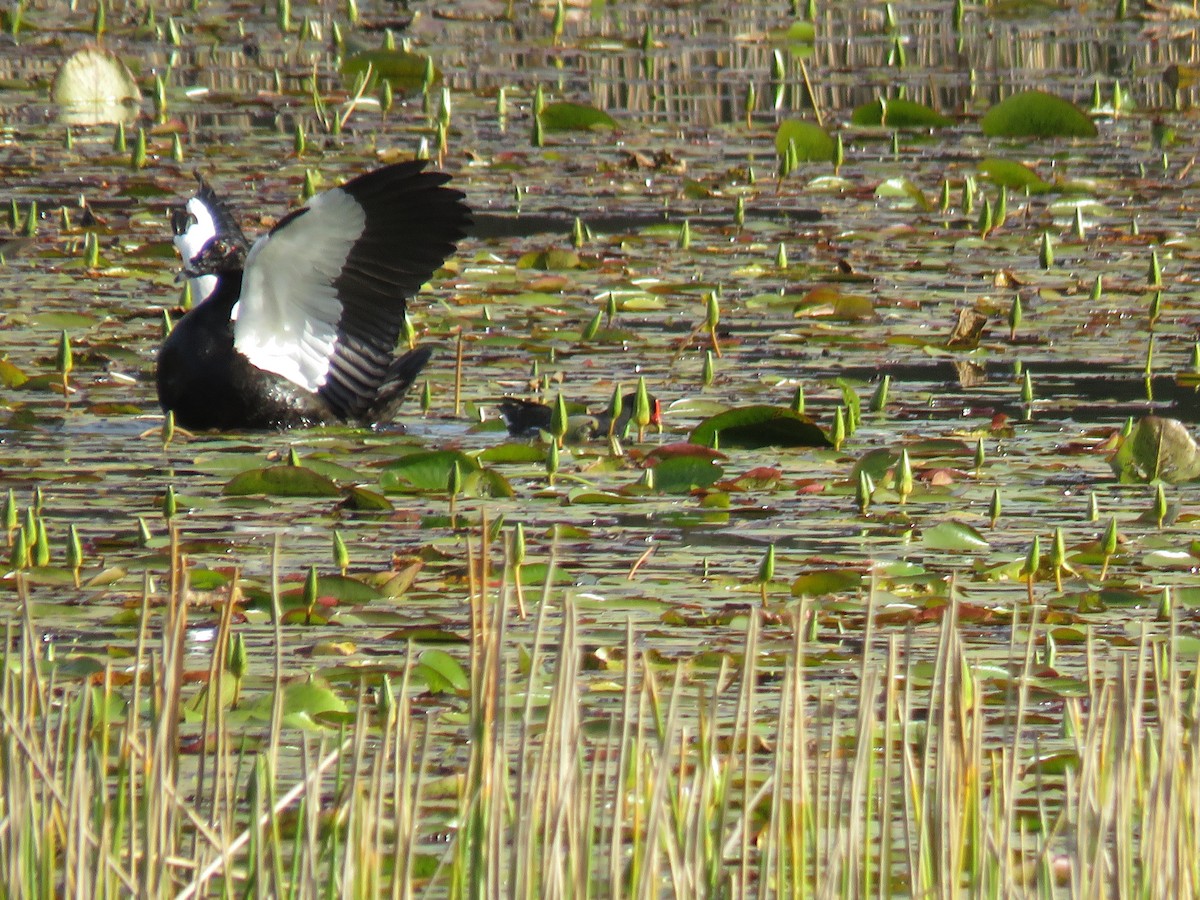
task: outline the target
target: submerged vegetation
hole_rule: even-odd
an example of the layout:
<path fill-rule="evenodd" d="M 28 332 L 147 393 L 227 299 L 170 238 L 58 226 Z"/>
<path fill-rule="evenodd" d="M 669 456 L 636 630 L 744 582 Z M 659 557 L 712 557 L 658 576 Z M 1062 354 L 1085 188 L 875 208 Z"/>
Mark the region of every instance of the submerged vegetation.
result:
<path fill-rule="evenodd" d="M 3 14 L 4 206 L 0 437 L 8 642 L 0 682 L 0 878 L 15 894 L 328 896 L 915 895 L 1188 896 L 1200 891 L 1195 473 L 1197 344 L 1192 179 L 1194 23 L 1011 5 L 724 4 L 536 3 L 239 9 L 203 2 L 132 7 L 15 4 Z M 189 435 L 154 409 L 154 348 L 191 300 L 177 285 L 166 210 L 191 191 L 194 167 L 231 186 L 237 212 L 260 233 L 264 215 L 373 165 L 418 154 L 435 157 L 476 208 L 476 231 L 413 307 L 405 338 L 440 351 L 399 429 Z M 112 54 L 122 81 L 98 122 L 58 116 L 48 97 L 62 61 L 89 42 Z M 573 442 L 568 411 L 620 402 L 638 386 L 626 431 Z M 550 430 L 531 440 L 509 439 L 495 408 L 509 394 L 551 404 Z M 662 431 L 650 416 L 650 393 L 664 403 Z"/>

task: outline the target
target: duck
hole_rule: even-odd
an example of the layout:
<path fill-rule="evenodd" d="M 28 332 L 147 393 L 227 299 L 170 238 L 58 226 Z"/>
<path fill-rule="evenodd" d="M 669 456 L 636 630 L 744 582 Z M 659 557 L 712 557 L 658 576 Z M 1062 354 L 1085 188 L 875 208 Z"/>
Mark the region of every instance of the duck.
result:
<path fill-rule="evenodd" d="M 282 429 L 341 423 L 372 427 L 393 421 L 403 397 L 432 355 L 427 347 L 395 353 L 409 299 L 444 264 L 472 221 L 464 193 L 446 186 L 451 176 L 427 169 L 423 160 L 387 164 L 319 194 L 285 215 L 253 244 L 246 238 L 230 208 L 197 173 L 198 192 L 171 215 L 174 242 L 185 264 L 178 278 L 190 280 L 193 307 L 176 322 L 157 353 L 156 384 L 159 403 L 178 425 L 194 430 Z"/>
<path fill-rule="evenodd" d="M 584 442 L 613 435 L 619 438 L 624 435 L 636 411 L 637 393 L 631 392 L 622 396 L 621 410 L 614 423 L 611 408 L 593 414 L 580 406 L 575 410 L 568 406 L 569 413 L 565 438 L 573 442 Z M 553 407 L 534 401 L 512 397 L 504 397 L 496 404 L 510 436 L 523 439 L 538 438 L 552 431 Z M 662 426 L 661 405 L 656 397 L 649 394 L 650 414 L 649 425 Z"/>

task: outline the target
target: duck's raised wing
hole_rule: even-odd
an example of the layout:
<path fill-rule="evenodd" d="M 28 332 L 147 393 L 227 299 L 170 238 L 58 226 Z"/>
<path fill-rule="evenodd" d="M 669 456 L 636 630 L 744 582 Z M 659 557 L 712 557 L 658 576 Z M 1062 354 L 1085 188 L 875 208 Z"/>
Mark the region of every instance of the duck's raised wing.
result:
<path fill-rule="evenodd" d="M 406 299 L 416 293 L 452 252 L 470 219 L 462 193 L 443 186 L 450 176 L 424 170 L 423 160 L 386 166 L 316 196 L 284 218 L 252 247 L 246 261 L 240 298 L 233 312 L 235 347 L 255 365 L 321 395 L 342 418 L 358 418 L 368 410 L 387 375 L 406 310 Z"/>

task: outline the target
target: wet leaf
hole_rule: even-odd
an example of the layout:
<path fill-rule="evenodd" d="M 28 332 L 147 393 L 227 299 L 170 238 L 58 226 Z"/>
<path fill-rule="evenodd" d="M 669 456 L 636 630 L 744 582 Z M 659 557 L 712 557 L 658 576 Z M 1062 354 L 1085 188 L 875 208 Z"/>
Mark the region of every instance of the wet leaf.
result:
<path fill-rule="evenodd" d="M 1138 422 L 1110 460 L 1110 464 L 1122 482 L 1145 482 L 1158 479 L 1170 483 L 1192 481 L 1200 476 L 1200 448 L 1185 424 L 1175 419 L 1156 416 L 1146 416 Z"/>
<path fill-rule="evenodd" d="M 923 531 L 921 536 L 924 544 L 930 549 L 937 550 L 980 552 L 988 549 L 990 545 L 978 530 L 967 524 L 955 521 L 945 521 Z"/>
<path fill-rule="evenodd" d="M 476 457 L 482 462 L 502 464 L 526 464 L 543 462 L 545 458 L 545 449 L 526 443 L 514 443 L 510 442 L 487 448 Z"/>
<path fill-rule="evenodd" d="M 132 121 L 138 111 L 141 94 L 133 75 L 123 61 L 110 50 L 94 46 L 89 46 L 76 51 L 64 62 L 55 75 L 51 90 L 51 100 L 62 108 L 61 117 L 68 123 L 86 125 Z"/>
<path fill-rule="evenodd" d="M 393 88 L 408 91 L 419 89 L 424 82 L 429 56 L 400 49 L 389 50 L 380 48 L 358 52 L 345 58 L 341 68 L 343 75 L 352 81 L 361 75 L 365 75 L 369 68 L 373 77 L 385 79 L 391 83 Z M 434 67 L 434 82 L 441 79 L 440 71 Z"/>
<path fill-rule="evenodd" d="M 528 269 L 545 271 L 556 270 L 565 270 L 577 268 L 581 265 L 581 260 L 578 254 L 571 250 L 559 249 L 550 249 L 539 251 L 532 251 L 521 256 L 517 263 L 517 269 Z M 558 302 L 561 298 L 551 295 L 542 295 L 538 302 Z"/>
<path fill-rule="evenodd" d="M 558 102 L 546 106 L 540 116 L 542 126 L 548 131 L 590 130 L 597 129 L 615 129 L 618 125 L 617 121 L 604 111 L 589 105 L 566 102 Z"/>
<path fill-rule="evenodd" d="M 798 318 L 808 316 L 823 316 L 844 321 L 868 320 L 876 317 L 871 299 L 865 295 L 845 293 L 837 287 L 825 285 L 814 288 L 801 297 L 794 310 L 794 316 Z"/>
<path fill-rule="evenodd" d="M 327 713 L 344 713 L 349 711 L 346 703 L 322 680 L 313 678 L 287 685 L 284 689 L 284 699 L 283 710 L 285 727 L 301 728 L 307 730 L 320 730 L 319 718 Z M 266 696 L 259 705 L 260 709 L 265 706 L 266 715 L 270 715 L 270 696 Z"/>
<path fill-rule="evenodd" d="M 988 157 L 979 163 L 978 168 L 981 177 L 999 186 L 1004 186 L 1015 192 L 1028 192 L 1034 194 L 1044 193 L 1053 189 L 1051 185 L 1040 178 L 1034 170 L 1020 162 L 993 157 Z"/>
<path fill-rule="evenodd" d="M 771 446 L 782 447 L 830 447 L 826 434 L 806 416 L 799 414 L 788 408 L 763 405 L 733 408 L 706 419 L 693 429 L 689 437 L 691 443 L 711 446 L 715 434 L 720 448 L 736 447 L 746 449 L 754 449 Z"/>
<path fill-rule="evenodd" d="M 381 494 L 358 486 L 352 486 L 344 489 L 344 498 L 341 506 L 346 509 L 364 512 L 374 511 L 379 512 L 388 512 L 394 509 L 393 504 Z"/>
<path fill-rule="evenodd" d="M 412 453 L 388 464 L 381 477 L 381 483 L 385 491 L 393 491 L 409 487 L 421 490 L 443 492 L 447 491 L 452 467 L 458 466 L 463 477 L 465 486 L 468 477 L 477 475 L 482 470 L 478 461 L 462 452 L 453 450 L 436 450 Z"/>
<path fill-rule="evenodd" d="M 854 569 L 824 569 L 807 572 L 796 578 L 791 585 L 791 592 L 793 596 L 823 597 L 832 594 L 853 593 L 858 591 L 862 585 L 864 576 L 861 571 Z"/>
<path fill-rule="evenodd" d="M 875 196 L 881 198 L 890 198 L 908 201 L 923 211 L 930 211 L 934 208 L 924 193 L 916 184 L 906 177 L 897 177 L 884 180 L 878 185 L 875 191 Z"/>
<path fill-rule="evenodd" d="M 898 98 L 892 98 L 885 101 L 878 100 L 856 107 L 851 116 L 851 123 L 857 126 L 884 126 L 901 129 L 933 129 L 947 127 L 953 124 L 953 120 L 920 103 Z"/>
<path fill-rule="evenodd" d="M 984 134 L 990 137 L 1094 137 L 1097 133 L 1096 127 L 1089 117 L 1071 102 L 1040 90 L 1029 90 L 1011 96 L 992 107 L 982 118 L 980 124 Z"/>
<path fill-rule="evenodd" d="M 710 459 L 694 456 L 686 455 L 660 459 L 653 467 L 655 488 L 666 493 L 686 493 L 696 488 L 708 487 L 717 481 L 723 474 L 723 470 Z"/>
<path fill-rule="evenodd" d="M 768 40 L 774 44 L 812 44 L 815 40 L 816 33 L 815 25 L 811 22 L 799 20 L 790 24 L 786 29 L 772 29 L 768 34 Z"/>
<path fill-rule="evenodd" d="M 782 157 L 788 152 L 789 143 L 794 143 L 798 162 L 833 162 L 836 146 L 833 137 L 822 127 L 814 123 L 801 120 L 786 120 L 780 124 L 776 134 L 775 143 L 777 154 Z"/>
<path fill-rule="evenodd" d="M 302 466 L 277 465 L 243 472 L 233 478 L 224 485 L 223 492 L 226 496 L 244 496 L 255 495 L 301 497 L 327 497 L 338 496 L 341 492 L 335 483 L 328 478 Z"/>
<path fill-rule="evenodd" d="M 451 655 L 441 650 L 427 649 L 421 653 L 414 669 L 414 674 L 424 679 L 430 691 L 434 693 L 455 693 L 466 694 L 470 688 L 470 679 L 460 663 Z"/>
<path fill-rule="evenodd" d="M 28 381 L 28 376 L 20 369 L 6 359 L 0 359 L 0 383 L 9 388 L 17 388 Z"/>

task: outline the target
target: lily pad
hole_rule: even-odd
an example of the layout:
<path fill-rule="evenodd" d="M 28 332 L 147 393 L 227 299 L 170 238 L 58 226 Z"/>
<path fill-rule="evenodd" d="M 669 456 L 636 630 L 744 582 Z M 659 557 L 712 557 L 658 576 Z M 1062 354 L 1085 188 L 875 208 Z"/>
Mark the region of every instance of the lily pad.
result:
<path fill-rule="evenodd" d="M 661 459 L 653 466 L 655 489 L 668 493 L 686 493 L 696 488 L 710 487 L 723 475 L 723 471 L 712 459 L 696 456 L 679 455 Z"/>
<path fill-rule="evenodd" d="M 18 367 L 5 359 L 0 359 L 0 383 L 9 388 L 17 388 L 29 380 L 27 375 Z"/>
<path fill-rule="evenodd" d="M 430 691 L 434 693 L 468 693 L 470 686 L 469 677 L 460 663 L 452 656 L 444 651 L 435 649 L 427 649 L 419 655 L 414 674 L 424 678 Z"/>
<path fill-rule="evenodd" d="M 818 597 L 836 593 L 857 592 L 863 583 L 863 573 L 855 569 L 823 569 L 804 573 L 797 577 L 791 585 L 792 596 L 801 596 Z"/>
<path fill-rule="evenodd" d="M 517 262 L 517 269 L 529 269 L 543 271 L 561 270 L 577 268 L 582 264 L 579 255 L 573 251 L 562 249 L 550 249 L 541 251 L 531 251 L 522 255 Z M 548 294 L 547 299 L 541 302 L 555 302 L 560 299 Z"/>
<path fill-rule="evenodd" d="M 981 177 L 999 186 L 1007 187 L 1011 190 L 1036 194 L 1043 193 L 1052 190 L 1052 186 L 1041 178 L 1033 169 L 1019 162 L 993 157 L 989 157 L 980 162 L 977 168 Z"/>
<path fill-rule="evenodd" d="M 543 128 L 548 131 L 558 131 L 606 129 L 614 129 L 618 127 L 617 121 L 606 112 L 590 105 L 565 102 L 558 102 L 545 106 L 539 117 Z"/>
<path fill-rule="evenodd" d="M 834 139 L 823 127 L 811 122 L 800 120 L 786 120 L 780 124 L 775 140 L 777 154 L 782 157 L 788 152 L 789 144 L 794 145 L 798 162 L 833 162 L 836 147 Z"/>
<path fill-rule="evenodd" d="M 1122 482 L 1143 482 L 1160 480 L 1170 483 L 1186 482 L 1200 477 L 1200 447 L 1185 425 L 1176 419 L 1148 415 L 1140 420 L 1109 462 Z"/>
<path fill-rule="evenodd" d="M 933 206 L 924 193 L 912 180 L 906 177 L 896 177 L 885 180 L 878 185 L 875 192 L 875 196 L 881 199 L 898 199 L 909 202 L 923 211 L 931 211 Z"/>
<path fill-rule="evenodd" d="M 461 492 L 468 496 L 513 496 L 512 487 L 504 477 L 495 471 L 483 468 L 477 460 L 459 451 L 451 450 L 438 450 L 412 453 L 389 464 L 381 475 L 380 484 L 386 492 L 411 490 L 445 493 L 449 490 L 452 468 L 457 464 L 461 480 Z"/>
<path fill-rule="evenodd" d="M 969 525 L 955 521 L 944 521 L 924 531 L 922 537 L 924 544 L 930 549 L 937 550 L 974 552 L 988 550 L 989 543 L 978 530 Z"/>
<path fill-rule="evenodd" d="M 51 90 L 51 100 L 60 106 L 62 119 L 71 124 L 90 125 L 131 121 L 136 116 L 141 99 L 141 93 L 131 72 L 124 62 L 110 50 L 92 46 L 78 50 L 67 59 L 55 75 Z"/>
<path fill-rule="evenodd" d="M 903 99 L 893 99 L 879 100 L 856 107 L 851 116 L 851 123 L 858 126 L 884 126 L 899 129 L 920 129 L 948 127 L 953 124 L 953 120 L 922 104 Z"/>
<path fill-rule="evenodd" d="M 755 449 L 769 446 L 784 447 L 827 447 L 831 445 L 825 434 L 811 419 L 788 408 L 765 405 L 754 405 L 731 409 L 704 420 L 690 433 L 689 440 L 693 443 L 711 447 L 715 435 L 721 448 L 736 447 L 747 449 Z"/>
<path fill-rule="evenodd" d="M 372 78 L 382 78 L 391 83 L 393 89 L 415 90 L 423 85 L 429 63 L 429 56 L 400 49 L 380 49 L 362 51 L 347 57 L 341 67 L 343 75 L 353 79 L 370 71 Z M 441 76 L 441 72 L 434 66 L 433 74 L 435 83 Z"/>
<path fill-rule="evenodd" d="M 340 491 L 337 485 L 329 478 L 303 466 L 278 465 L 241 472 L 225 484 L 222 492 L 227 496 L 244 496 L 257 495 L 303 497 L 325 497 L 338 496 Z"/>
<path fill-rule="evenodd" d="M 1031 90 L 1016 94 L 993 106 L 983 117 L 980 124 L 984 134 L 990 137 L 1093 137 L 1098 133 L 1095 125 L 1085 113 L 1069 101 L 1043 91 Z"/>

